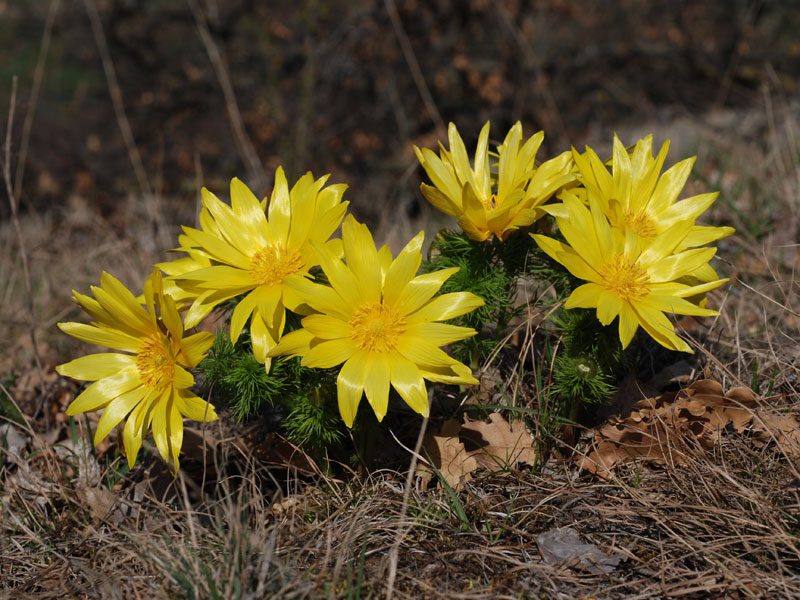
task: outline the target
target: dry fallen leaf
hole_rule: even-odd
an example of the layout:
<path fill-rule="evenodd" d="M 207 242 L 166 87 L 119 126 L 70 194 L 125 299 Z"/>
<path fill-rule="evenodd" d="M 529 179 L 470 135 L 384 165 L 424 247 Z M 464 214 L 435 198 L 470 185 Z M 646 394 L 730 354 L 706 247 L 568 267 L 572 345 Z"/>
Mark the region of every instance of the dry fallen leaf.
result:
<path fill-rule="evenodd" d="M 518 463 L 525 463 L 532 466 L 536 464 L 536 455 L 534 441 L 522 420 L 514 420 L 510 423 L 499 413 L 492 413 L 489 417 L 489 422 L 465 418 L 460 437 L 472 447 L 478 448 L 472 453 L 480 465 L 492 470 L 510 467 Z"/>
<path fill-rule="evenodd" d="M 458 420 L 450 419 L 443 424 L 438 434 L 427 433 L 423 442 L 423 453 L 448 484 L 456 490 L 460 489 L 464 483 L 472 478 L 471 474 L 478 466 L 476 459 L 467 451 L 458 436 L 462 426 Z M 435 473 L 428 467 L 421 465 L 417 472 L 421 485 L 424 489 L 431 481 Z"/>
<path fill-rule="evenodd" d="M 636 402 L 631 413 L 626 418 L 610 417 L 607 424 L 594 431 L 589 451 L 577 457 L 578 467 L 606 478 L 610 477 L 614 467 L 640 457 L 654 464 L 674 467 L 685 463 L 688 455 L 716 445 L 726 428 L 740 434 L 750 426 L 758 439 L 774 437 L 785 452 L 792 448 L 794 456 L 800 456 L 800 429 L 794 419 L 767 415 L 758 409 L 759 399 L 752 391 L 743 387 L 736 387 L 725 392 L 718 382 L 711 380 L 701 380 L 678 392 L 665 393 L 656 398 L 648 398 Z M 761 418 L 754 420 L 756 413 Z"/>
<path fill-rule="evenodd" d="M 551 564 L 566 562 L 594 574 L 611 573 L 625 556 L 617 553 L 607 555 L 593 544 L 589 543 L 583 543 L 578 532 L 570 526 L 551 530 L 537 536 L 537 544 L 546 563 Z"/>

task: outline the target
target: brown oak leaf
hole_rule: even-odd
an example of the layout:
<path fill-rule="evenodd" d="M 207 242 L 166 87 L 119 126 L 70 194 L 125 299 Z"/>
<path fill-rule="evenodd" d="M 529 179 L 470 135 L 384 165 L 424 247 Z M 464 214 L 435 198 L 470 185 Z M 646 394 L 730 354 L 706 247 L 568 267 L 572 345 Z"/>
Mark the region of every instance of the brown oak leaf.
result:
<path fill-rule="evenodd" d="M 467 452 L 464 445 L 459 438 L 461 423 L 454 418 L 444 423 L 437 434 L 430 432 L 426 435 L 422 445 L 423 454 L 451 487 L 456 490 L 462 489 L 464 483 L 472 478 L 472 472 L 478 467 L 478 463 L 471 453 Z M 426 488 L 435 475 L 430 466 L 421 465 L 416 473 L 422 487 Z"/>
<path fill-rule="evenodd" d="M 517 463 L 525 463 L 532 466 L 536 464 L 536 453 L 534 441 L 522 420 L 514 420 L 510 423 L 499 413 L 492 413 L 489 417 L 489 422 L 478 420 L 471 420 L 465 417 L 465 421 L 461 429 L 461 437 L 468 446 L 475 449 L 472 453 L 480 465 L 491 470 L 510 467 Z"/>

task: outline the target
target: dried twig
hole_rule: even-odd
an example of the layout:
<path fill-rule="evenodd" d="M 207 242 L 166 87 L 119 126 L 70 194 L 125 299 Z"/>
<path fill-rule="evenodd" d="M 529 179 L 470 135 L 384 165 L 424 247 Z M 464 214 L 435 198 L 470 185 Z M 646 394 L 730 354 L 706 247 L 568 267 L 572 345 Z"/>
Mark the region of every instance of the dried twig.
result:
<path fill-rule="evenodd" d="M 18 159 L 13 187 L 15 198 L 20 199 L 25 166 L 26 162 L 34 116 L 43 79 L 45 63 L 49 52 L 49 47 L 56 15 L 60 4 L 60 0 L 52 0 L 47 13 L 44 32 L 40 44 L 40 49 L 36 65 L 33 72 L 33 80 L 28 107 L 23 124 Z"/>
<path fill-rule="evenodd" d="M 251 186 L 262 192 L 268 179 L 254 146 L 246 132 L 241 114 L 225 60 L 209 29 L 203 13 L 195 0 L 187 0 L 196 22 L 199 35 L 211 62 L 224 96 L 228 115 L 238 147 L 240 155 L 247 168 L 249 175 L 253 180 Z"/>
<path fill-rule="evenodd" d="M 396 35 L 400 44 L 402 52 L 409 67 L 411 74 L 420 95 L 428 111 L 436 126 L 438 137 L 443 137 L 447 129 L 443 119 L 438 109 L 425 80 L 421 69 L 404 29 L 395 4 L 394 0 L 385 0 L 384 3 Z"/>
<path fill-rule="evenodd" d="M 394 583 L 396 578 L 399 554 L 399 549 L 407 534 L 410 523 L 405 520 L 409 502 L 411 488 L 413 483 L 413 478 L 416 471 L 419 454 L 428 424 L 428 417 L 425 417 L 422 423 L 411 460 L 408 472 L 406 477 L 405 486 L 399 519 L 399 529 L 389 553 L 389 572 L 385 592 L 385 596 L 388 600 L 392 597 L 394 589 Z M 432 400 L 433 390 L 431 387 L 428 394 L 428 404 L 430 405 Z"/>
<path fill-rule="evenodd" d="M 28 310 L 31 322 L 29 331 L 34 357 L 38 370 L 42 387 L 44 387 L 44 374 L 38 346 L 36 339 L 36 331 L 37 321 L 34 306 L 30 273 L 27 254 L 18 216 L 18 199 L 13 190 L 11 176 L 11 143 L 13 123 L 15 114 L 17 87 L 17 79 L 15 75 L 12 79 L 12 87 L 4 149 L 3 166 L 3 177 L 8 197 L 13 225 L 19 246 L 26 292 Z"/>
<path fill-rule="evenodd" d="M 129 121 L 126 116 L 121 89 L 117 80 L 113 64 L 95 0 L 84 0 L 84 4 L 89 17 L 96 45 L 100 54 L 117 122 L 125 144 L 131 164 L 134 170 L 141 193 L 150 196 L 152 191 Z"/>

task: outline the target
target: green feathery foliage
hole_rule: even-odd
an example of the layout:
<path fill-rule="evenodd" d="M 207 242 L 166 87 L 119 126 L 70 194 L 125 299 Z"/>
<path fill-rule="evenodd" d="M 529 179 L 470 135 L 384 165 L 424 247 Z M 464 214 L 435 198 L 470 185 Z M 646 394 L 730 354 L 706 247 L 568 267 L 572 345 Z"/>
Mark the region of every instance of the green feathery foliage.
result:
<path fill-rule="evenodd" d="M 502 337 L 506 325 L 514 313 L 513 299 L 516 286 L 517 272 L 508 269 L 503 257 L 509 258 L 515 254 L 503 242 L 493 241 L 479 242 L 470 239 L 463 232 L 441 231 L 433 241 L 427 259 L 423 261 L 421 271 L 425 273 L 458 266 L 459 270 L 442 285 L 441 293 L 468 291 L 482 298 L 486 304 L 459 318 L 457 323 L 475 329 L 480 334 L 452 345 L 449 349 L 455 358 L 473 366 L 492 352 Z M 487 331 L 489 326 L 494 327 L 494 332 Z"/>
<path fill-rule="evenodd" d="M 284 429 L 288 439 L 308 449 L 317 455 L 323 455 L 327 449 L 340 445 L 344 438 L 344 424 L 339 414 L 336 402 L 336 388 L 332 380 L 320 379 L 315 383 L 305 381 L 307 388 L 303 394 L 295 394 L 284 423 Z"/>
<path fill-rule="evenodd" d="M 264 366 L 255 359 L 251 350 L 248 332 L 245 329 L 236 345 L 232 344 L 227 330 L 220 330 L 208 355 L 198 367 L 206 374 L 207 386 L 213 386 L 216 393 L 230 407 L 235 418 L 241 421 L 258 411 L 265 401 L 273 407 L 277 400 L 281 399 L 292 382 L 292 373 L 288 372 L 283 361 L 274 361 L 269 374 L 265 371 Z"/>
<path fill-rule="evenodd" d="M 271 408 L 279 407 L 282 426 L 288 439 L 319 456 L 326 449 L 340 444 L 344 437 L 345 427 L 337 411 L 334 379 L 330 371 L 303 367 L 298 359 L 273 359 L 269 374 L 253 355 L 249 337 L 249 331 L 245 328 L 236 344 L 232 344 L 226 331 L 218 331 L 214 344 L 207 357 L 198 367 L 206 374 L 206 384 L 229 406 L 234 417 L 241 421 L 255 414 L 266 404 Z M 299 317 L 288 313 L 291 328 L 299 327 Z"/>
<path fill-rule="evenodd" d="M 554 360 L 554 376 L 553 391 L 559 394 L 565 399 L 570 415 L 575 416 L 584 404 L 598 404 L 608 399 L 616 390 L 615 385 L 623 359 L 622 349 L 615 327 L 602 325 L 597 319 L 593 310 L 583 309 L 564 310 L 553 321 L 562 337 L 563 351 Z"/>

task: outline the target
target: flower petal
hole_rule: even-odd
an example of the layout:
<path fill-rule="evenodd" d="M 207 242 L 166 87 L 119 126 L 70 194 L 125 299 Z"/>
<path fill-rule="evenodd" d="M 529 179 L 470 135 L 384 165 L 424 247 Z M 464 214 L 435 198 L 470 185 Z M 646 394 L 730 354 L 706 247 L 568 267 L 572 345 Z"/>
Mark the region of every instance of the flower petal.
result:
<path fill-rule="evenodd" d="M 81 357 L 56 367 L 56 371 L 63 376 L 89 381 L 94 381 L 115 375 L 121 371 L 136 367 L 136 357 L 131 355 L 114 353 L 100 353 Z"/>
<path fill-rule="evenodd" d="M 426 387 L 419 368 L 412 362 L 397 353 L 392 353 L 389 357 L 389 361 L 391 373 L 391 383 L 406 403 L 415 411 L 425 417 L 429 416 L 429 407 Z"/>
<path fill-rule="evenodd" d="M 358 348 L 350 338 L 345 339 L 327 340 L 317 343 L 313 343 L 305 353 L 302 359 L 302 365 L 307 367 L 316 368 L 331 368 L 342 363 L 350 359 L 353 355 L 358 353 Z"/>
<path fill-rule="evenodd" d="M 352 427 L 363 392 L 363 383 L 367 356 L 365 352 L 357 352 L 344 363 L 337 378 L 337 392 L 340 415 L 347 427 Z"/>
<path fill-rule="evenodd" d="M 98 380 L 86 388 L 79 396 L 75 398 L 66 410 L 67 416 L 73 416 L 81 413 L 94 411 L 106 405 L 115 398 L 142 384 L 137 370 L 127 370 L 116 375 Z"/>
<path fill-rule="evenodd" d="M 120 423 L 147 394 L 147 389 L 143 386 L 138 386 L 120 395 L 115 398 L 106 406 L 97 426 L 94 437 L 94 446 L 98 445 L 109 433 L 113 429 Z"/>
<path fill-rule="evenodd" d="M 364 376 L 364 391 L 369 402 L 379 422 L 383 419 L 387 412 L 391 374 L 388 360 L 384 355 L 371 353 L 367 355 L 366 360 Z"/>

